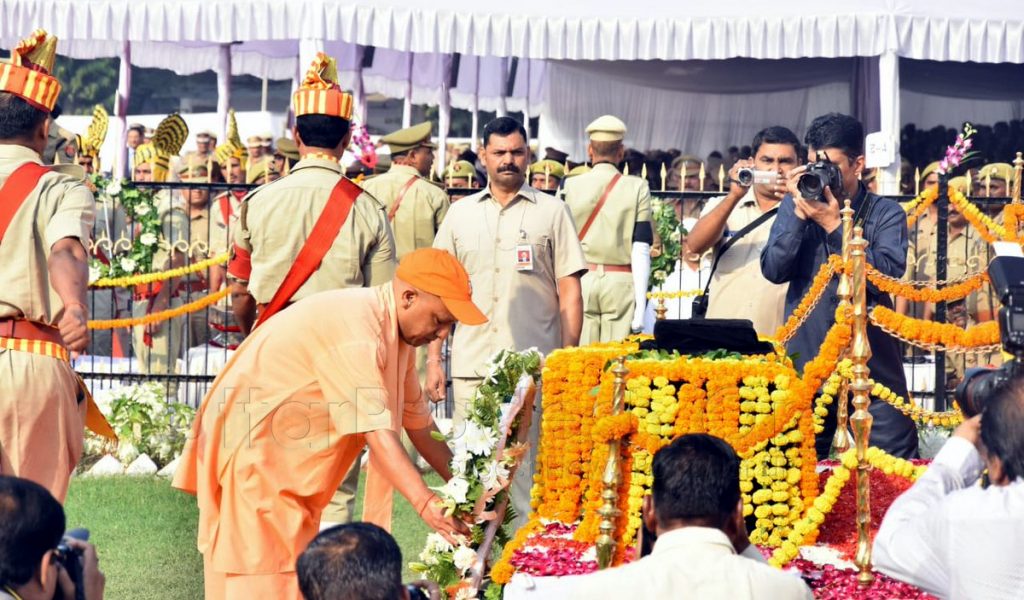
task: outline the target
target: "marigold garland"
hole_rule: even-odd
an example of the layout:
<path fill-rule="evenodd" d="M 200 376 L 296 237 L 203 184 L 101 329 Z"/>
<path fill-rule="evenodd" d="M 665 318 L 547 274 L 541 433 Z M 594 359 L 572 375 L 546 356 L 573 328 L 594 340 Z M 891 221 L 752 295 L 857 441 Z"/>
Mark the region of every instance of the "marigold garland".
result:
<path fill-rule="evenodd" d="M 799 555 L 799 546 L 812 544 L 816 541 L 819 528 L 836 503 L 843 488 L 851 476 L 851 471 L 858 467 L 856 449 L 852 448 L 840 455 L 840 464 L 835 466 L 820 495 L 807 507 L 806 514 L 793 524 L 792 531 L 773 553 L 768 563 L 781 568 Z M 869 447 L 866 456 L 867 462 L 874 468 L 882 471 L 887 474 L 896 474 L 915 482 L 928 467 L 916 465 L 907 460 L 891 456 L 877 447 Z"/>
<path fill-rule="evenodd" d="M 903 206 L 904 210 L 908 213 L 907 222 L 908 229 L 913 228 L 916 222 L 937 199 L 938 195 L 937 186 L 929 186 L 924 190 L 913 200 Z"/>
<path fill-rule="evenodd" d="M 227 262 L 229 258 L 229 253 L 225 253 L 218 256 L 197 262 L 187 266 L 158 272 L 112 278 L 101 278 L 91 283 L 89 287 L 132 287 L 142 284 L 148 284 L 173 278 L 177 278 L 207 269 Z"/>
<path fill-rule="evenodd" d="M 984 214 L 979 207 L 972 203 L 960 192 L 954 188 L 948 188 L 949 199 L 979 233 L 984 240 L 990 244 L 999 241 L 1010 241 L 1014 239 L 1009 236 L 1006 229 Z"/>
<path fill-rule="evenodd" d="M 228 287 L 196 301 L 174 308 L 148 314 L 142 317 L 106 320 L 90 320 L 87 324 L 88 329 L 109 329 L 147 325 L 172 319 L 179 316 L 201 310 L 221 300 L 231 292 Z"/>
<path fill-rule="evenodd" d="M 839 255 L 830 255 L 829 260 L 820 267 L 818 272 L 814 277 L 807 293 L 785 323 L 774 333 L 773 338 L 783 345 L 789 341 L 809 315 L 820 300 L 832 278 L 843 267 L 843 258 Z"/>
<path fill-rule="evenodd" d="M 1024 205 L 1011 203 L 1004 206 L 1002 211 L 1005 228 L 1009 241 L 1021 242 L 1019 233 L 1020 229 L 1020 222 L 1024 215 Z"/>
<path fill-rule="evenodd" d="M 1000 346 L 999 322 L 991 321 L 979 324 L 965 330 L 953 324 L 940 323 L 908 317 L 882 306 L 876 306 L 869 314 L 871 322 L 891 334 L 907 342 L 926 349 L 965 350 L 985 350 Z"/>
<path fill-rule="evenodd" d="M 685 290 L 665 292 L 661 291 L 655 292 L 647 292 L 646 297 L 650 300 L 665 300 L 678 299 L 688 297 L 703 296 L 703 289 L 695 289 L 693 290 Z"/>
<path fill-rule="evenodd" d="M 888 276 L 878 271 L 872 265 L 867 265 L 867 276 L 869 281 L 877 287 L 880 291 L 909 299 L 916 302 L 928 302 L 932 303 L 945 302 L 961 299 L 978 290 L 989 280 L 986 272 L 982 271 L 958 282 L 941 288 L 919 287 Z"/>

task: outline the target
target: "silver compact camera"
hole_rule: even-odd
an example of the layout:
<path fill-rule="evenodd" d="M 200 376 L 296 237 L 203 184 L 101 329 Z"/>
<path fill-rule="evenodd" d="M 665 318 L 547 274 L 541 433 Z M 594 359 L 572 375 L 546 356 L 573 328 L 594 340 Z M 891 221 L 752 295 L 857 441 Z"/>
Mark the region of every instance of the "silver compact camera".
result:
<path fill-rule="evenodd" d="M 777 172 L 773 171 L 761 171 L 749 167 L 739 168 L 737 175 L 737 181 L 741 186 L 746 187 L 756 184 L 772 184 L 776 183 L 778 176 Z"/>

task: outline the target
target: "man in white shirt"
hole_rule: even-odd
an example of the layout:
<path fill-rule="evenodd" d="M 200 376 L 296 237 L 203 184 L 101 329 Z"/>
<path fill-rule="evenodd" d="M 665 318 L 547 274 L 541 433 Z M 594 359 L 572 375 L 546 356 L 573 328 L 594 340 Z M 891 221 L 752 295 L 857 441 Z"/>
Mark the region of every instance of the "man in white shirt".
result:
<path fill-rule="evenodd" d="M 785 301 L 788 283 L 776 284 L 767 280 L 761 272 L 760 254 L 768 239 L 775 216 L 768 217 L 722 252 L 724 245 L 746 227 L 777 207 L 785 192 L 785 176 L 800 163 L 800 143 L 795 134 L 785 127 L 773 126 L 758 132 L 753 139 L 753 159 L 738 160 L 728 173 L 730 184 L 728 195 L 708 200 L 688 238 L 689 247 L 696 253 L 712 252 L 712 262 L 719 261 L 712 274 L 707 312 L 707 318 L 750 319 L 757 333 L 763 336 L 772 336 L 784 322 Z M 771 174 L 770 181 L 750 181 L 742 184 L 738 173 L 743 167 L 762 172 L 762 179 Z"/>
<path fill-rule="evenodd" d="M 924 475 L 892 504 L 885 516 L 875 539 L 873 554 L 876 568 L 893 577 L 915 585 L 940 598 L 964 598 L 1007 599 L 1024 597 L 1024 554 L 1020 550 L 1024 535 L 1024 377 L 1018 376 L 993 391 L 982 414 L 966 421 L 956 429 Z M 984 487 L 975 484 L 986 467 L 991 485 Z"/>
<path fill-rule="evenodd" d="M 668 598 L 686 597 L 704 600 L 780 600 L 813 598 L 811 591 L 799 577 L 768 566 L 747 538 L 739 486 L 740 459 L 729 445 L 721 439 L 705 434 L 686 434 L 656 453 L 653 463 L 653 495 L 645 497 L 641 513 L 645 526 L 658 535 L 651 554 L 627 565 L 574 578 L 570 599 Z"/>

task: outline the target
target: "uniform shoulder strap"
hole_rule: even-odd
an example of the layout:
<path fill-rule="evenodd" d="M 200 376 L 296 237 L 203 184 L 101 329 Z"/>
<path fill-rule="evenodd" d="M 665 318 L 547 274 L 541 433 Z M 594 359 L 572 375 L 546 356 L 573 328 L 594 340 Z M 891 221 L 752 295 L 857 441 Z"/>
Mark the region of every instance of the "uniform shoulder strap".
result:
<path fill-rule="evenodd" d="M 346 221 L 357 198 L 362 191 L 358 186 L 343 176 L 334 187 L 329 198 L 308 237 L 281 284 L 266 307 L 261 313 L 259 319 L 254 325 L 254 329 L 286 306 L 294 295 L 317 269 Z"/>
<path fill-rule="evenodd" d="M 33 162 L 29 162 L 20 166 L 9 176 L 0 190 L 0 241 L 2 241 L 7 229 L 17 212 L 34 189 L 43 175 L 50 171 L 47 167 Z"/>
<path fill-rule="evenodd" d="M 579 231 L 578 238 L 582 241 L 597 216 L 605 203 L 610 193 L 616 184 L 621 179 L 621 174 L 617 172 L 612 178 L 604 190 L 592 212 L 583 226 Z"/>
<path fill-rule="evenodd" d="M 389 222 L 393 221 L 396 214 L 406 194 L 419 178 L 419 176 L 414 176 L 406 182 L 400 190 L 396 198 L 394 203 L 389 211 L 387 216 Z"/>

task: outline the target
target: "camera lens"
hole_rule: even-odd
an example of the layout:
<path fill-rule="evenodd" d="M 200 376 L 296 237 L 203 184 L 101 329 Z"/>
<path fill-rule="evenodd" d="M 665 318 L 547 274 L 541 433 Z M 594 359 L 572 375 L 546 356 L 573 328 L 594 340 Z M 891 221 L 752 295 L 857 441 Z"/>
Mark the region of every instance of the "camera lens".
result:
<path fill-rule="evenodd" d="M 737 173 L 737 180 L 739 184 L 745 187 L 749 187 L 753 181 L 754 176 L 753 170 L 749 168 L 740 168 Z"/>
<path fill-rule="evenodd" d="M 817 200 L 823 199 L 823 192 L 826 182 L 820 174 L 816 172 L 807 172 L 800 176 L 797 183 L 797 188 L 803 198 Z"/>

